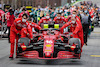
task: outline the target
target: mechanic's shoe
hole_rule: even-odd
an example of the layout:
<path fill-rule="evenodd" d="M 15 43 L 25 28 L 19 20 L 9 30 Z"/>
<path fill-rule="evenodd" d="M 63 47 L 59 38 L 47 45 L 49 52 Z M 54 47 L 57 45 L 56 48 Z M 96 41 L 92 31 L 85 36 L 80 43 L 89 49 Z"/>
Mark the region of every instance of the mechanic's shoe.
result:
<path fill-rule="evenodd" d="M 10 55 L 9 58 L 13 58 L 13 55 Z"/>
<path fill-rule="evenodd" d="M 17 55 L 16 58 L 18 58 Z"/>
<path fill-rule="evenodd" d="M 86 45 L 87 47 L 87 42 Z"/>
<path fill-rule="evenodd" d="M 87 43 L 85 43 L 83 44 L 87 46 Z"/>

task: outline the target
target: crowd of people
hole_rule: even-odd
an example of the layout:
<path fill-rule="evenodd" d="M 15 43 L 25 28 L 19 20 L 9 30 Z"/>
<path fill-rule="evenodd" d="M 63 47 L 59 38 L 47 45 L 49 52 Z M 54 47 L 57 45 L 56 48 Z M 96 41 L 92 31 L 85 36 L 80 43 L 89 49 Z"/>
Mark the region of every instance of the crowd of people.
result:
<path fill-rule="evenodd" d="M 81 46 L 82 48 L 84 44 L 87 45 L 87 40 L 93 30 L 93 26 L 95 18 L 99 21 L 100 21 L 100 11 L 99 7 L 96 6 L 98 5 L 91 3 L 93 2 L 87 2 L 83 1 L 85 2 L 80 2 L 80 6 L 74 5 L 76 6 L 69 6 L 71 7 L 66 6 L 54 8 L 47 7 L 43 8 L 39 8 L 41 7 L 34 9 L 33 8 L 31 13 L 27 12 L 29 11 L 24 7 L 23 6 L 20 10 L 19 8 L 14 11 L 12 8 L 8 9 L 5 8 L 4 12 L 0 7 L 0 26 L 1 24 L 0 28 L 2 25 L 2 23 L 6 23 L 7 25 L 7 29 L 9 30 L 8 35 L 8 40 L 10 44 L 11 42 L 11 49 L 9 58 L 13 58 L 14 50 L 15 38 L 16 40 L 16 50 L 17 48 L 18 39 L 21 37 L 26 37 L 30 38 L 31 42 L 33 39 L 33 33 L 37 33 L 37 31 L 42 29 L 41 27 L 41 23 L 48 23 L 50 21 L 54 21 L 56 23 L 60 23 L 58 24 L 62 23 L 63 24 L 60 29 L 61 33 L 63 33 L 69 30 L 67 29 L 70 29 L 70 32 L 74 33 L 71 36 L 75 38 L 79 38 L 81 41 L 82 46 Z"/>

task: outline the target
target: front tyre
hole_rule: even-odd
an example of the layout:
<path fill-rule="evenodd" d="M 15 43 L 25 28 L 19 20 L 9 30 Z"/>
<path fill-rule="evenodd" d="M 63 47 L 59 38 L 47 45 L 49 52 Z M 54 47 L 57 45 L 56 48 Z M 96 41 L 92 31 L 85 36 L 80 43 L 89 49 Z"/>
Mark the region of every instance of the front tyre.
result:
<path fill-rule="evenodd" d="M 76 44 L 76 48 L 74 50 L 75 54 L 80 54 L 81 52 L 81 42 L 79 38 L 73 38 L 69 39 L 69 45 L 73 46 L 71 45 Z"/>

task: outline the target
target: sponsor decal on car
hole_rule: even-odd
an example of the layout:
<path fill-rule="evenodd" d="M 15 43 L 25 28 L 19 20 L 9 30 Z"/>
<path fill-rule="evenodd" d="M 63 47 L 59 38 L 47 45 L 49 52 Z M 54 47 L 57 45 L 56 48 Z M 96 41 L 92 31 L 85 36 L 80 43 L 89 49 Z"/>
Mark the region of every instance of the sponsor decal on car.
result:
<path fill-rule="evenodd" d="M 51 47 L 52 45 L 51 44 L 47 44 L 46 47 Z"/>
<path fill-rule="evenodd" d="M 47 40 L 46 40 L 46 43 L 54 43 L 50 40 L 51 41 Z"/>

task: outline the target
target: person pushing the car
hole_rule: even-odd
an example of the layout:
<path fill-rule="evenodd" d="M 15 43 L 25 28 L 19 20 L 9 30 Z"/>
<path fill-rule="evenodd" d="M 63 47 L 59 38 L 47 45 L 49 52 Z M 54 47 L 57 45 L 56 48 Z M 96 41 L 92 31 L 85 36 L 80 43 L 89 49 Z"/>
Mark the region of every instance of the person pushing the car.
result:
<path fill-rule="evenodd" d="M 39 25 L 31 21 L 33 20 L 30 18 L 29 17 L 28 22 L 29 22 L 33 33 L 37 32 L 42 29 Z"/>
<path fill-rule="evenodd" d="M 41 28 L 40 26 L 33 22 L 32 21 L 31 17 L 30 19 L 29 17 L 28 21 L 31 27 L 31 32 L 34 33 L 38 32 Z M 21 38 L 26 37 L 31 38 L 32 40 L 33 36 L 30 36 L 28 28 L 23 28 L 21 32 Z"/>
<path fill-rule="evenodd" d="M 71 25 L 72 27 L 72 33 L 74 34 L 70 35 L 74 38 L 79 38 L 81 41 L 81 47 L 83 47 L 84 43 L 83 35 L 83 31 L 82 26 L 80 20 L 74 17 L 71 17 L 71 20 L 60 28 L 61 32 L 62 33 L 63 33 L 63 29 Z"/>
<path fill-rule="evenodd" d="M 20 38 L 21 34 L 21 33 L 23 30 L 23 28 L 28 28 L 29 33 L 31 37 L 33 36 L 32 33 L 30 25 L 27 21 L 28 16 L 26 15 L 28 14 L 23 14 L 22 18 L 19 18 L 15 19 L 15 20 L 11 27 L 10 32 L 10 37 L 11 47 L 10 54 L 9 58 L 13 58 L 14 50 L 15 40 L 16 38 L 16 50 L 17 52 L 17 47 L 18 39 Z M 17 56 L 17 53 L 16 54 Z"/>

